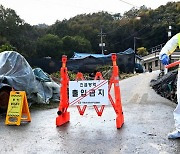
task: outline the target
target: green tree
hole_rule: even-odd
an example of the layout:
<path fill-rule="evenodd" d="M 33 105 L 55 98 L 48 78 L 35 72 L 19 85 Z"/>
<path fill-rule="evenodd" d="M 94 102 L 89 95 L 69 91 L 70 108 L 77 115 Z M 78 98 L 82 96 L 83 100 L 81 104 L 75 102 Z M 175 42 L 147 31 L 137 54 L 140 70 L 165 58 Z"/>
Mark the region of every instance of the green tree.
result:
<path fill-rule="evenodd" d="M 105 49 L 109 52 L 117 52 L 126 50 L 128 48 L 133 48 L 134 37 L 143 38 L 136 42 L 136 46 L 142 46 L 148 49 L 163 43 L 167 42 L 168 38 L 167 34 L 169 25 L 173 26 L 172 27 L 172 36 L 180 31 L 180 2 L 170 2 L 165 5 L 163 5 L 155 9 L 146 8 L 145 6 L 138 8 L 133 8 L 122 15 L 120 13 L 114 14 L 110 14 L 106 12 L 101 12 L 89 14 L 84 14 L 78 15 L 68 20 L 58 21 L 54 24 L 50 26 L 44 25 L 31 26 L 19 17 L 14 10 L 4 8 L 3 6 L 0 6 L 0 46 L 8 42 L 13 46 L 22 54 L 29 57 L 36 55 L 40 56 L 40 55 L 45 56 L 41 52 L 47 51 L 44 49 L 40 49 L 41 39 L 47 35 L 47 34 L 51 34 L 60 38 L 63 42 L 63 49 L 60 53 L 72 55 L 74 51 L 83 52 L 100 53 L 100 49 L 99 45 L 100 41 L 100 36 L 101 28 L 105 34 L 105 37 L 103 37 L 103 41 L 106 45 Z M 140 20 L 137 20 L 137 16 L 141 17 Z M 39 52 L 36 54 L 36 49 Z M 50 53 L 47 55 L 50 56 Z M 53 45 L 54 47 L 57 45 Z"/>
<path fill-rule="evenodd" d="M 91 44 L 89 40 L 88 42 L 88 40 L 84 38 L 79 36 L 74 36 L 76 37 L 73 37 L 75 44 L 75 50 L 81 52 L 90 52 L 91 50 Z"/>
<path fill-rule="evenodd" d="M 9 8 L 4 8 L 1 4 L 0 7 L 0 45 L 5 43 L 8 42 L 13 46 L 16 47 L 19 52 L 25 56 L 29 57 L 36 53 L 35 48 L 36 50 L 36 43 L 37 39 L 40 35 L 39 31 L 34 27 L 26 23 L 17 15 L 15 11 Z"/>
<path fill-rule="evenodd" d="M 141 48 L 137 48 L 137 54 L 141 56 L 146 56 L 148 53 L 147 49 L 143 47 L 139 47 Z"/>
<path fill-rule="evenodd" d="M 8 43 L 5 44 L 0 46 L 0 52 L 7 51 L 16 51 L 16 48 L 11 45 Z"/>
<path fill-rule="evenodd" d="M 49 56 L 56 59 L 59 59 L 63 53 L 62 52 L 62 42 L 58 36 L 50 34 L 47 34 L 42 37 L 38 39 L 37 44 L 37 53 L 38 57 L 47 57 Z"/>
<path fill-rule="evenodd" d="M 24 24 L 24 21 L 18 16 L 14 10 L 7 8 L 8 9 L 4 8 L 1 4 L 0 6 L 0 35 L 6 37 L 10 42 L 16 39 L 15 38 L 15 37 L 18 38 L 20 30 L 20 26 Z"/>
<path fill-rule="evenodd" d="M 74 52 L 91 52 L 91 46 L 90 42 L 86 39 L 82 37 L 78 36 L 66 36 L 62 38 L 63 46 L 63 50 L 67 52 L 65 53 L 69 54 L 67 55 L 71 57 L 72 56 Z"/>
<path fill-rule="evenodd" d="M 0 37 L 0 45 L 2 45 L 8 42 L 6 38 L 1 36 Z"/>

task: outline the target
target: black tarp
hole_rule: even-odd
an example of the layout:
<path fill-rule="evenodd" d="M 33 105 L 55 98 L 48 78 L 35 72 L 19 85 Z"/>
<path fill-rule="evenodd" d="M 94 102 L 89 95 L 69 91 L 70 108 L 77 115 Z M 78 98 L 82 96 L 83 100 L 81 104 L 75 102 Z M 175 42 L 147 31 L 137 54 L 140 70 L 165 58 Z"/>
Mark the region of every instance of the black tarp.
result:
<path fill-rule="evenodd" d="M 102 56 L 102 54 L 100 57 L 99 53 L 96 58 L 96 54 L 90 54 L 89 56 L 85 55 L 87 56 L 76 58 L 68 60 L 67 64 L 68 70 L 70 70 L 74 72 L 78 72 L 79 71 L 85 73 L 90 73 L 96 71 L 98 71 L 98 67 L 100 66 L 107 65 L 112 65 L 111 54 Z M 129 49 L 123 52 L 121 52 L 117 53 L 117 64 L 119 67 L 120 72 L 127 73 L 132 73 L 134 72 L 135 64 L 135 56 L 134 52 L 130 47 Z"/>
<path fill-rule="evenodd" d="M 99 58 L 99 53 L 97 57 L 95 55 L 97 54 L 89 54 L 89 56 L 81 57 L 82 58 L 68 59 L 67 62 L 67 66 L 68 70 L 75 72 L 90 73 L 97 71 L 99 71 L 96 69 L 100 66 L 108 65 L 112 65 L 111 54 L 102 56 L 102 54 Z M 119 67 L 120 72 L 127 73 L 132 73 L 134 72 L 135 62 L 135 56 L 134 51 L 130 48 L 125 51 L 116 53 L 117 55 L 117 64 Z M 60 70 L 62 64 L 61 62 L 61 58 L 58 60 L 57 60 L 50 58 L 43 58 L 39 59 L 35 58 L 27 58 L 27 60 L 32 67 L 39 67 L 49 74 L 56 72 Z"/>
<path fill-rule="evenodd" d="M 157 79 L 153 79 L 150 84 L 153 89 L 159 94 L 163 97 L 164 97 L 176 103 L 177 103 L 177 75 L 178 71 L 176 70 L 172 71 L 171 71 L 164 75 L 164 74 L 162 71 L 159 75 Z"/>

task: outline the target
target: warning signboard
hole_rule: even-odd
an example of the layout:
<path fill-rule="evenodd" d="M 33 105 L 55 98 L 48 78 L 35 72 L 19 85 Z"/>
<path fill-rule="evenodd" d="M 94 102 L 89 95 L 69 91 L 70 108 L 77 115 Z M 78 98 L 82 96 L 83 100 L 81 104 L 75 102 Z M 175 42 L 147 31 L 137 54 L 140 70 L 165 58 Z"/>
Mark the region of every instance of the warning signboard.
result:
<path fill-rule="evenodd" d="M 18 94 L 19 95 L 16 94 L 14 94 L 10 96 L 8 108 L 7 115 L 10 116 L 17 116 L 17 118 L 20 114 L 20 110 L 22 105 L 21 106 L 22 100 L 22 96 Z"/>
<path fill-rule="evenodd" d="M 16 125 L 20 125 L 21 120 L 27 121 L 29 122 L 31 121 L 29 109 L 27 100 L 25 91 L 11 91 L 10 94 L 9 100 L 8 107 L 7 111 L 5 124 Z"/>
<path fill-rule="evenodd" d="M 108 92 L 108 80 L 84 80 L 80 81 L 69 81 L 69 99 L 70 105 L 85 105 L 89 106 L 96 105 L 109 105 Z"/>

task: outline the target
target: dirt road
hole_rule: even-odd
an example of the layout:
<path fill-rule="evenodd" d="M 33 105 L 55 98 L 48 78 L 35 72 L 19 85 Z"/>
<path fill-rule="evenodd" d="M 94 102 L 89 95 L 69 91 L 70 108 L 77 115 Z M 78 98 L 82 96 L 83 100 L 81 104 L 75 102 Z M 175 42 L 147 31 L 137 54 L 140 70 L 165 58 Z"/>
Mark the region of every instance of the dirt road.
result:
<path fill-rule="evenodd" d="M 41 110 L 37 110 L 31 111 L 32 122 L 27 124 L 21 124 L 21 126 L 4 126 L 5 117 L 0 116 L 0 153 L 25 154 L 44 154 L 48 153 L 57 154 L 113 154 L 131 154 L 135 153 L 144 154 L 180 154 L 180 140 L 167 140 L 167 134 L 174 129 L 173 111 L 176 105 L 168 100 L 159 96 L 148 86 L 151 79 L 156 78 L 159 72 L 153 72 L 151 73 L 145 73 L 120 81 L 123 107 L 125 122 L 122 128 L 117 130 L 115 123 L 115 115 L 112 107 L 106 107 L 102 116 L 103 117 L 98 117 L 94 109 L 90 108 L 87 109 L 83 117 L 79 115 L 77 109 L 74 107 L 70 107 L 71 121 L 67 124 L 61 127 L 56 127 L 55 122 L 57 109 Z"/>

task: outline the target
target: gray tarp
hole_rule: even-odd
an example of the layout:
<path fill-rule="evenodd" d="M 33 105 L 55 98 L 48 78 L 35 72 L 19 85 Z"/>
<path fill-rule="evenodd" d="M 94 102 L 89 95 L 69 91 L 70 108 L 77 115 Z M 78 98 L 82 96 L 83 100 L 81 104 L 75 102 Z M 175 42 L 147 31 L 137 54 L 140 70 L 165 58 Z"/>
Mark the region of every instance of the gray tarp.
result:
<path fill-rule="evenodd" d="M 1 53 L 0 54 L 0 81 L 1 85 L 3 84 L 7 84 L 12 87 L 16 90 L 21 91 L 26 91 L 29 103 L 34 103 L 32 102 L 41 103 L 49 103 L 50 99 L 57 101 L 59 100 L 59 85 L 54 82 L 50 77 L 50 82 L 40 81 L 42 80 L 37 80 L 35 75 L 34 74 L 32 69 L 24 57 L 18 53 L 14 51 L 5 51 Z"/>

